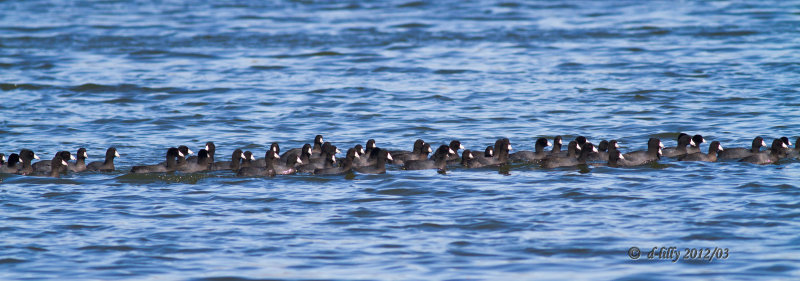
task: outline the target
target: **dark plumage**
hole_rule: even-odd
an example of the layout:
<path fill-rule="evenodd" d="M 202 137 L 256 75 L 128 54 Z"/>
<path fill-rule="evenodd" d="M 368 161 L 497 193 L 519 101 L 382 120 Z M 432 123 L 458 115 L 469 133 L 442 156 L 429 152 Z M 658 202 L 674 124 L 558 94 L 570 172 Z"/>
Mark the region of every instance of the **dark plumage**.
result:
<path fill-rule="evenodd" d="M 441 171 L 447 170 L 446 169 L 447 160 L 450 155 L 455 154 L 453 149 L 446 145 L 441 145 L 430 159 L 420 160 L 414 160 L 406 161 L 403 166 L 403 169 L 410 170 L 437 169 Z"/>
<path fill-rule="evenodd" d="M 235 172 L 239 170 L 240 168 L 243 152 L 240 148 L 233 151 L 231 158 L 231 161 L 221 161 L 212 163 L 209 169 L 213 171 L 224 170 L 231 170 Z"/>
<path fill-rule="evenodd" d="M 214 162 L 215 148 L 215 144 L 212 142 L 207 142 L 204 149 L 206 150 L 208 155 L 208 160 L 207 158 L 208 163 L 212 163 Z M 196 163 L 198 159 L 199 155 L 199 151 L 197 156 L 193 156 L 186 158 L 187 162 L 190 163 Z"/>
<path fill-rule="evenodd" d="M 245 151 L 242 155 L 242 160 L 240 166 L 240 168 L 254 166 L 255 158 L 252 152 L 250 151 Z"/>
<path fill-rule="evenodd" d="M 119 158 L 120 156 L 118 152 L 115 147 L 109 147 L 106 152 L 104 161 L 98 161 L 90 162 L 87 166 L 87 170 L 91 171 L 110 172 L 115 170 L 114 162 L 114 158 Z"/>
<path fill-rule="evenodd" d="M 270 153 L 273 152 L 277 154 L 278 155 L 280 155 L 280 147 L 278 143 L 277 142 L 273 142 L 270 146 L 270 147 L 265 154 L 265 155 Z M 259 167 L 263 167 L 266 165 L 266 161 L 265 163 L 267 157 L 264 158 L 251 160 L 251 166 Z M 279 156 L 274 158 L 274 160 L 278 159 L 283 160 L 283 158 Z M 244 160 L 244 153 L 242 156 Z M 295 149 L 290 149 L 293 150 L 297 150 Z"/>
<path fill-rule="evenodd" d="M 282 161 L 278 161 L 273 165 L 273 169 L 274 169 L 276 174 L 287 175 L 296 173 L 298 170 L 296 169 L 297 165 L 303 164 L 299 156 L 290 157 L 290 159 L 285 163 Z"/>
<path fill-rule="evenodd" d="M 391 153 L 395 160 L 392 163 L 402 166 L 406 161 L 423 160 L 428 159 L 428 155 L 433 151 L 429 143 L 422 142 L 422 145 L 417 149 L 417 144 L 423 140 L 418 140 L 414 144 L 414 151 L 409 152 L 405 153 L 400 153 L 397 155 Z"/>
<path fill-rule="evenodd" d="M 88 155 L 85 148 L 79 148 L 75 156 L 76 157 L 76 161 L 74 162 L 68 163 L 67 169 L 72 172 L 82 172 L 87 170 L 87 166 L 85 162 L 85 161 L 88 157 Z"/>
<path fill-rule="evenodd" d="M 52 166 L 53 160 L 43 160 L 45 161 L 40 161 L 32 165 L 34 174 L 48 174 L 52 170 Z M 66 151 L 60 151 L 56 153 L 62 157 L 60 159 L 66 162 L 66 161 L 75 160 L 75 158 L 70 152 Z M 66 172 L 66 168 L 64 171 Z"/>
<path fill-rule="evenodd" d="M 506 165 L 509 161 L 509 152 L 512 148 L 509 139 L 505 138 L 501 138 L 503 139 L 499 139 L 495 142 L 494 149 L 494 154 L 492 158 L 487 158 L 485 162 L 481 162 L 486 165 L 491 165 L 495 166 L 500 165 Z"/>
<path fill-rule="evenodd" d="M 509 159 L 512 161 L 520 161 L 531 162 L 540 160 L 545 158 L 549 154 L 545 151 L 545 147 L 552 145 L 546 138 L 539 138 L 535 143 L 535 151 L 520 151 L 509 155 Z"/>
<path fill-rule="evenodd" d="M 0 173 L 15 174 L 19 171 L 21 167 L 19 155 L 15 153 L 13 153 L 8 157 L 7 161 L 8 160 L 4 165 L 0 166 Z"/>
<path fill-rule="evenodd" d="M 624 158 L 624 157 L 619 150 L 613 149 L 609 149 L 609 158 L 607 164 L 607 166 L 612 167 L 625 167 L 636 166 L 640 164 L 631 162 Z"/>
<path fill-rule="evenodd" d="M 594 153 L 590 153 L 589 157 L 586 159 L 589 161 L 595 162 L 596 161 L 603 162 L 607 162 L 609 159 L 609 151 L 613 150 L 617 150 L 619 148 L 618 141 L 614 140 L 608 141 L 602 140 L 606 142 L 604 145 L 604 149 L 598 149 L 598 152 Z"/>
<path fill-rule="evenodd" d="M 38 155 L 35 154 L 32 150 L 26 149 L 22 149 L 19 154 L 20 160 L 21 158 L 22 165 L 18 171 L 17 173 L 23 175 L 33 174 L 33 168 L 30 162 L 34 159 L 40 159 Z"/>
<path fill-rule="evenodd" d="M 180 171 L 187 173 L 191 173 L 204 171 L 208 171 L 210 167 L 211 161 L 207 150 L 203 149 L 198 151 L 197 159 L 193 162 L 187 159 L 187 164 L 179 168 Z"/>
<path fill-rule="evenodd" d="M 316 135 L 314 141 L 312 149 L 312 157 L 313 157 L 322 152 L 322 146 L 324 143 L 323 136 L 321 135 Z"/>
<path fill-rule="evenodd" d="M 704 138 L 701 135 L 697 134 L 692 137 L 692 142 L 693 140 L 694 144 L 687 147 L 687 154 L 689 154 L 701 152 L 700 147 L 701 144 L 705 142 Z"/>
<path fill-rule="evenodd" d="M 287 151 L 280 156 L 281 159 L 286 163 L 290 157 L 295 157 L 300 156 L 306 153 L 311 157 L 312 153 L 313 155 L 313 150 L 312 145 L 307 143 L 308 144 L 304 144 L 301 148 L 294 148 Z M 280 148 L 276 147 L 274 148 L 278 149 Z"/>
<path fill-rule="evenodd" d="M 422 139 L 418 139 L 414 142 L 412 151 L 390 151 L 390 154 L 394 157 L 393 163 L 399 165 L 403 165 L 405 161 L 410 160 L 414 160 L 427 159 L 428 153 L 432 152 L 429 145 L 425 150 L 425 143 Z"/>
<path fill-rule="evenodd" d="M 650 138 L 648 141 L 648 149 L 645 151 L 636 151 L 623 154 L 623 158 L 628 162 L 629 166 L 634 166 L 641 165 L 660 160 L 662 153 L 663 144 L 661 142 L 658 138 Z"/>
<path fill-rule="evenodd" d="M 167 150 L 166 154 L 166 158 L 165 165 L 160 164 L 140 166 L 135 166 L 131 169 L 131 173 L 155 173 L 172 172 L 178 169 L 177 162 L 177 158 L 180 157 L 185 156 L 178 148 L 172 147 Z"/>
<path fill-rule="evenodd" d="M 464 147 L 459 140 L 452 140 L 449 145 L 449 148 L 453 150 L 455 154 L 452 154 L 447 157 L 447 161 L 451 163 L 455 164 L 460 162 L 460 158 L 458 154 L 458 150 L 462 150 L 466 149 Z"/>
<path fill-rule="evenodd" d="M 698 161 L 713 162 L 717 161 L 718 153 L 724 151 L 719 141 L 714 141 L 709 145 L 709 149 L 707 154 L 703 154 L 702 152 L 698 152 L 684 155 L 678 158 L 678 161 Z"/>
<path fill-rule="evenodd" d="M 476 153 L 472 153 L 472 154 L 476 161 L 480 163 L 483 166 L 487 165 L 493 162 L 494 151 L 494 147 L 491 145 L 486 147 L 483 154 Z"/>
<path fill-rule="evenodd" d="M 562 146 L 563 138 L 560 136 L 556 136 L 553 141 L 552 148 L 550 152 L 550 155 L 556 156 L 560 155 Z"/>
<path fill-rule="evenodd" d="M 340 163 L 339 167 L 335 167 L 319 169 L 315 169 L 313 173 L 315 174 L 326 175 L 342 174 L 350 172 L 354 166 L 354 162 L 361 158 L 358 153 L 358 151 L 356 148 L 348 149 L 346 156 Z"/>
<path fill-rule="evenodd" d="M 192 154 L 194 154 L 194 152 L 189 149 L 188 146 L 182 145 L 178 147 L 179 152 L 183 155 L 177 157 L 176 164 L 178 168 L 185 166 L 187 162 L 187 157 Z M 166 161 L 162 162 L 161 161 L 158 165 L 166 166 Z"/>
<path fill-rule="evenodd" d="M 775 139 L 771 146 L 770 152 L 762 152 L 753 154 L 738 161 L 741 162 L 747 162 L 755 164 L 768 164 L 777 163 L 781 157 L 784 148 L 785 149 L 789 147 L 780 139 Z"/>
<path fill-rule="evenodd" d="M 587 138 L 583 136 L 579 136 L 575 138 L 575 140 L 577 143 L 579 148 L 583 148 L 585 144 L 589 142 Z"/>
<path fill-rule="evenodd" d="M 662 156 L 667 157 L 678 157 L 687 154 L 687 146 L 691 145 L 695 145 L 694 141 L 693 141 L 691 136 L 683 134 L 678 138 L 676 147 L 670 147 L 662 149 Z"/>
<path fill-rule="evenodd" d="M 309 173 L 316 169 L 329 168 L 333 167 L 336 162 L 335 155 L 340 151 L 337 147 L 326 141 L 322 146 L 321 150 L 316 156 L 312 155 L 311 159 L 309 160 L 310 168 L 306 166 L 303 170 Z"/>
<path fill-rule="evenodd" d="M 580 146 L 579 146 L 577 141 L 573 140 L 568 143 L 568 147 L 567 150 L 555 155 L 551 154 L 546 157 L 547 158 L 560 158 L 569 157 L 576 158 L 578 157 L 581 150 Z"/>
<path fill-rule="evenodd" d="M 364 154 L 369 155 L 370 155 L 373 149 L 377 148 L 376 143 L 377 142 L 373 139 L 369 139 L 366 143 L 365 151 Z"/>
<path fill-rule="evenodd" d="M 786 145 L 786 148 L 782 148 L 779 155 L 781 158 L 792 157 L 796 157 L 796 153 L 797 154 L 795 150 L 788 148 L 792 146 L 792 144 L 788 138 L 784 136 L 779 139 Z M 766 150 L 764 151 L 771 154 L 771 148 Z"/>
<path fill-rule="evenodd" d="M 272 177 L 276 175 L 276 170 L 275 172 L 274 165 L 278 162 L 280 157 L 276 152 L 272 150 L 268 150 L 265 154 L 263 165 L 256 165 L 239 169 L 237 172 L 237 176 L 254 177 L 252 176 Z"/>
<path fill-rule="evenodd" d="M 570 166 L 584 165 L 590 153 L 598 151 L 593 144 L 587 142 L 582 146 L 581 151 L 578 158 L 569 157 L 549 158 L 542 160 L 541 165 L 544 168 L 571 167 Z"/>
<path fill-rule="evenodd" d="M 371 166 L 359 167 L 355 167 L 354 170 L 359 173 L 366 174 L 380 174 L 385 173 L 386 169 L 385 170 L 385 165 L 387 161 L 392 161 L 393 159 L 392 155 L 387 151 L 379 148 L 375 148 L 372 152 L 377 154 L 377 160 L 375 165 Z"/>
<path fill-rule="evenodd" d="M 485 166 L 476 159 L 471 151 L 467 149 L 462 152 L 461 162 L 461 166 L 467 168 L 478 168 L 483 167 Z"/>
<path fill-rule="evenodd" d="M 67 169 L 67 163 L 64 157 L 68 155 L 64 153 L 57 153 L 51 161 L 50 167 L 50 171 L 44 172 L 51 177 L 58 178 L 62 173 L 66 173 Z"/>
<path fill-rule="evenodd" d="M 187 164 L 186 158 L 190 155 L 195 153 L 185 145 L 182 145 L 178 147 L 178 148 L 182 155 L 181 157 L 180 154 L 177 158 L 177 162 L 176 162 L 178 166 L 183 166 Z"/>
<path fill-rule="evenodd" d="M 760 152 L 760 148 L 766 145 L 762 137 L 758 136 L 752 142 L 751 148 L 729 148 L 718 154 L 718 159 L 739 159 L 747 157 Z"/>

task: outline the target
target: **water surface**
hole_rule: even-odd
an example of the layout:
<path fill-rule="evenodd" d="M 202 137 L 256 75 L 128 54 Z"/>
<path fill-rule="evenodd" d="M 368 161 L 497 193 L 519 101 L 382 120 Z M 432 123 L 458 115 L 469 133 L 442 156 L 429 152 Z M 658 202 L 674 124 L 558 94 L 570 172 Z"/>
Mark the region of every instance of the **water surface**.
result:
<path fill-rule="evenodd" d="M 27 146 L 48 160 L 56 151 L 87 147 L 91 161 L 100 159 L 107 147 L 116 146 L 122 155 L 115 173 L 70 175 L 60 179 L 0 175 L 0 279 L 103 279 L 157 280 L 282 279 L 628 279 L 633 280 L 798 278 L 800 195 L 797 159 L 763 167 L 734 162 L 684 163 L 666 159 L 662 165 L 622 169 L 599 167 L 545 170 L 529 165 L 514 165 L 508 170 L 401 171 L 391 166 L 386 175 L 324 176 L 297 175 L 272 178 L 236 178 L 231 173 L 127 175 L 130 166 L 160 162 L 165 148 L 184 144 L 196 151 L 207 141 L 215 141 L 221 158 L 240 147 L 262 157 L 270 142 L 278 141 L 285 150 L 311 142 L 317 133 L 344 149 L 373 137 L 382 148 L 409 149 L 417 137 L 437 145 L 458 138 L 468 149 L 481 150 L 499 137 L 509 137 L 516 150 L 530 150 L 537 137 L 585 135 L 591 140 L 618 139 L 624 151 L 643 149 L 648 137 L 659 137 L 670 147 L 679 132 L 699 133 L 728 147 L 747 147 L 754 136 L 796 138 L 800 122 L 800 7 L 798 1 L 686 1 L 680 2 L 640 1 L 281 1 L 145 2 L 111 1 L 1 1 L 0 6 L 0 150 L 7 155 Z M 625 252 L 634 245 L 646 252 L 656 246 L 730 248 L 730 257 L 724 260 L 663 262 L 632 261 Z"/>

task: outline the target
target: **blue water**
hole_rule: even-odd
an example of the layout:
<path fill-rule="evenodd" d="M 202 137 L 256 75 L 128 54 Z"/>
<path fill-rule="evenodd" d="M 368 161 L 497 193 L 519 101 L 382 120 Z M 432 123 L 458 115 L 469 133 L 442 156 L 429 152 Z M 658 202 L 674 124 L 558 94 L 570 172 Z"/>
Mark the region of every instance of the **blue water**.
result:
<path fill-rule="evenodd" d="M 47 160 L 57 151 L 87 147 L 90 161 L 100 160 L 107 146 L 118 147 L 117 172 L 73 174 L 58 179 L 0 174 L 0 279 L 53 280 L 450 279 L 616 279 L 620 280 L 733 279 L 797 279 L 800 275 L 800 161 L 789 158 L 776 165 L 759 166 L 735 162 L 688 163 L 665 159 L 659 165 L 631 168 L 541 169 L 533 165 L 515 165 L 503 170 L 402 171 L 392 165 L 384 175 L 326 176 L 296 175 L 267 178 L 238 178 L 227 172 L 128 176 L 131 166 L 161 162 L 164 148 L 185 144 L 197 151 L 208 141 L 216 142 L 218 159 L 241 147 L 261 157 L 271 142 L 279 142 L 284 150 L 311 142 L 317 133 L 344 149 L 374 137 L 382 148 L 409 149 L 417 137 L 437 145 L 457 138 L 469 149 L 480 150 L 501 137 L 510 138 L 515 150 L 531 150 L 536 137 L 585 135 L 595 143 L 602 139 L 619 139 L 623 151 L 644 149 L 648 137 L 659 137 L 670 147 L 679 132 L 698 133 L 727 147 L 747 147 L 754 136 L 797 138 L 800 125 L 800 1 L 402 1 L 164 1 L 0 1 L 0 151 L 7 155 L 29 147 Z M 710 261 L 647 261 L 648 250 L 659 247 L 730 249 L 729 258 Z M 633 245 L 642 249 L 642 258 L 633 261 L 626 253 Z"/>

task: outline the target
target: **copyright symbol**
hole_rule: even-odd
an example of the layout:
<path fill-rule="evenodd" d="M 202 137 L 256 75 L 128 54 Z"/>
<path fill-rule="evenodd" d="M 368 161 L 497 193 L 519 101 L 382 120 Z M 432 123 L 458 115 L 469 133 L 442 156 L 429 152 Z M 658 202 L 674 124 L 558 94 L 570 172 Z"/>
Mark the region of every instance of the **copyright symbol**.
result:
<path fill-rule="evenodd" d="M 630 258 L 634 260 L 636 260 L 640 258 L 641 252 L 639 248 L 637 247 L 632 247 L 627 251 Z"/>

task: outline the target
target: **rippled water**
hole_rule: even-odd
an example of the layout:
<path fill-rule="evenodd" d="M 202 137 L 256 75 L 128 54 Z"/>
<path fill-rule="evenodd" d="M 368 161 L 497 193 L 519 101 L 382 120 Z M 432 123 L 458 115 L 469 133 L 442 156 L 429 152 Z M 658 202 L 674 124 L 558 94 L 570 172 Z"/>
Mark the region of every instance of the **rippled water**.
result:
<path fill-rule="evenodd" d="M 296 279 L 627 279 L 634 280 L 796 278 L 800 275 L 800 189 L 797 184 L 800 167 L 796 159 L 762 167 L 734 162 L 688 163 L 663 160 L 662 165 L 621 169 L 602 167 L 546 170 L 519 164 L 507 170 L 401 171 L 392 166 L 385 175 L 325 176 L 296 175 L 271 178 L 237 178 L 229 173 L 128 175 L 130 166 L 160 162 L 165 147 L 187 144 L 196 151 L 207 141 L 215 141 L 219 155 L 228 156 L 235 147 L 249 149 L 262 156 L 268 144 L 276 140 L 286 149 L 309 143 L 317 133 L 342 148 L 374 138 L 382 148 L 409 149 L 417 137 L 438 145 L 458 138 L 468 148 L 480 150 L 500 136 L 510 138 L 516 149 L 531 150 L 535 138 L 559 135 L 620 140 L 623 151 L 643 149 L 648 137 L 659 137 L 670 147 L 679 132 L 699 133 L 728 147 L 747 147 L 754 136 L 796 138 L 800 122 L 800 4 L 796 1 L 626 1 L 322 1 L 210 1 L 0 1 L 0 149 L 7 155 L 27 146 L 48 159 L 55 151 L 87 147 L 91 161 L 100 159 L 106 147 L 116 146 L 122 155 L 115 173 L 70 175 L 60 179 L 0 175 L 0 279 Z M 730 249 L 729 258 L 711 261 L 646 261 L 645 252 L 658 247 Z M 633 246 L 641 247 L 644 257 L 633 262 L 626 252 Z"/>

